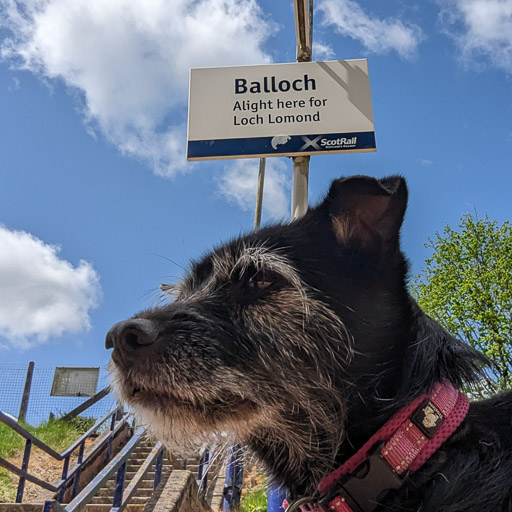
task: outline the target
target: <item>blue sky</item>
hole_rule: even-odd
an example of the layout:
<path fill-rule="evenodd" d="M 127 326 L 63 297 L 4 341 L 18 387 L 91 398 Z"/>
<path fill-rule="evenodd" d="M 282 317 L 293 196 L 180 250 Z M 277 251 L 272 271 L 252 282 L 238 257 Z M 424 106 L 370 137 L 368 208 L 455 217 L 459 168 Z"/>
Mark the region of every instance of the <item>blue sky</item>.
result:
<path fill-rule="evenodd" d="M 159 283 L 177 280 L 190 260 L 225 239 L 252 228 L 258 160 L 246 160 L 187 163 L 185 159 L 188 70 L 193 67 L 291 62 L 295 61 L 295 37 L 292 1 L 284 0 L 150 0 L 141 3 L 128 0 L 0 0 L 0 363 L 23 363 L 102 366 L 109 360 L 103 338 L 110 325 L 160 301 Z M 398 172 L 407 178 L 410 190 L 409 207 L 403 231 L 403 246 L 416 274 L 429 254 L 422 244 L 445 224 L 456 225 L 462 213 L 476 211 L 503 222 L 510 217 L 510 191 L 512 187 L 512 0 L 454 0 L 415 2 L 394 1 L 315 0 L 314 60 L 368 58 L 378 152 L 312 157 L 310 171 L 310 201 L 320 200 L 332 179 L 351 174 L 387 175 Z M 268 159 L 263 221 L 288 218 L 292 164 L 287 158 Z"/>

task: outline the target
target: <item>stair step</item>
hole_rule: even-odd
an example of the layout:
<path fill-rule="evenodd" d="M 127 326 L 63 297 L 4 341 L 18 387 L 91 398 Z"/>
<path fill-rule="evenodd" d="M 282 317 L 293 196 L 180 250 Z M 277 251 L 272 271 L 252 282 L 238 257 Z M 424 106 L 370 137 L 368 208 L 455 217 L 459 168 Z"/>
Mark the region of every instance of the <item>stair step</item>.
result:
<path fill-rule="evenodd" d="M 125 481 L 129 481 L 135 476 L 136 472 L 137 471 L 127 471 L 125 474 Z M 153 471 L 148 471 L 144 476 L 144 480 L 149 479 L 153 480 L 154 478 L 155 472 Z M 115 475 L 114 478 L 108 479 L 109 483 L 110 481 L 114 482 L 115 480 Z M 164 473 L 163 471 L 162 474 L 167 474 L 168 472 Z"/>
<path fill-rule="evenodd" d="M 140 481 L 139 486 L 144 488 L 148 488 L 153 486 L 154 480 L 154 478 L 145 478 Z M 110 480 L 106 482 L 106 484 L 100 489 L 106 489 L 113 490 L 115 487 L 115 482 L 114 480 Z M 130 482 L 129 480 L 125 480 L 124 485 L 125 489 Z M 163 475 L 162 478 L 164 477 Z"/>
<path fill-rule="evenodd" d="M 140 466 L 139 467 L 127 468 L 125 475 L 125 480 L 130 480 L 136 473 Z M 172 466 L 164 466 L 162 469 L 162 475 L 167 475 L 173 470 Z M 154 478 L 155 472 L 154 468 L 148 470 L 145 474 L 144 478 Z M 115 481 L 115 474 L 114 474 L 109 480 Z"/>
<path fill-rule="evenodd" d="M 91 504 L 110 504 L 111 507 L 113 499 L 111 498 L 106 497 L 102 496 L 95 496 L 92 500 Z M 130 503 L 133 504 L 138 504 L 145 505 L 149 498 L 147 497 L 141 497 L 135 496 L 131 498 Z"/>
<path fill-rule="evenodd" d="M 141 464 L 128 464 L 126 467 L 125 473 L 126 472 L 136 472 L 141 466 Z M 148 471 L 150 472 L 154 472 L 155 471 L 155 467 L 153 466 L 151 466 Z"/>
<path fill-rule="evenodd" d="M 129 460 L 126 466 L 126 470 L 132 470 L 140 468 L 141 466 L 144 462 L 144 460 L 140 461 L 135 461 Z M 149 470 L 153 471 L 155 470 L 155 466 L 153 463 L 149 468 Z M 167 467 L 171 468 L 173 466 L 170 464 L 163 464 L 162 467 Z"/>
<path fill-rule="evenodd" d="M 135 493 L 135 496 L 144 497 L 149 497 L 153 494 L 154 490 L 153 487 L 138 487 Z M 113 496 L 113 489 L 101 488 L 96 496 L 103 497 L 110 497 L 112 502 Z"/>
<path fill-rule="evenodd" d="M 131 472 L 135 473 L 141 466 L 141 464 L 127 464 L 126 468 L 125 469 L 125 473 L 130 472 Z M 148 472 L 155 472 L 155 468 L 154 466 L 150 466 L 150 467 L 148 470 Z"/>
<path fill-rule="evenodd" d="M 109 512 L 112 507 L 112 503 L 108 504 L 90 504 L 85 507 L 84 512 Z M 124 509 L 125 511 L 134 512 L 142 512 L 145 506 L 145 503 L 136 504 L 130 503 Z M 39 511 L 40 512 L 41 508 Z"/>

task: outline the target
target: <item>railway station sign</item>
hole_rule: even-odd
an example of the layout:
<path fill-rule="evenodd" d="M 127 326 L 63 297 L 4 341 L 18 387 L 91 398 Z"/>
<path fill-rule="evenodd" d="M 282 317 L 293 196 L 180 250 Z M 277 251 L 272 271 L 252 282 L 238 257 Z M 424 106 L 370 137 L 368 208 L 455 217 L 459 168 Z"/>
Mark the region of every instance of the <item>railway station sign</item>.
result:
<path fill-rule="evenodd" d="M 280 64 L 249 66 L 192 69 L 190 75 L 187 160 L 200 160 L 228 158 L 311 155 L 325 153 L 364 152 L 376 150 L 367 59 L 353 60 Z"/>

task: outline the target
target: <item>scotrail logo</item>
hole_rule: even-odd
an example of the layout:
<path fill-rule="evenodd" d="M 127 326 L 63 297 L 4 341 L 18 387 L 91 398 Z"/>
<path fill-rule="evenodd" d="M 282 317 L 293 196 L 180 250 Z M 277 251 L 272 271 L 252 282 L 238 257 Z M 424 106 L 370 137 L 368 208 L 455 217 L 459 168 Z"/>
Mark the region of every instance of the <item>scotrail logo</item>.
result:
<path fill-rule="evenodd" d="M 320 151 L 342 149 L 352 149 L 357 147 L 357 136 L 351 137 L 340 137 L 333 139 L 325 137 L 321 135 L 310 139 L 308 136 L 301 136 L 305 144 L 298 151 L 313 150 Z"/>
<path fill-rule="evenodd" d="M 344 137 L 333 139 L 323 138 L 320 140 L 320 144 L 323 148 L 330 149 L 340 149 L 355 148 L 357 144 L 357 136 L 355 136 L 350 138 Z"/>

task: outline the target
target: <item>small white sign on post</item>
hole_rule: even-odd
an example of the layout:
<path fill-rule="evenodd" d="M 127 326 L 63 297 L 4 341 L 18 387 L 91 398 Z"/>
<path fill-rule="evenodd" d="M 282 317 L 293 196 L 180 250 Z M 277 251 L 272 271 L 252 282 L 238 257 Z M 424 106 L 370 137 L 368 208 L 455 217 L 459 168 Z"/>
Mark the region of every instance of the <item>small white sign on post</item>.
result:
<path fill-rule="evenodd" d="M 314 62 L 232 67 L 191 69 L 190 80 L 187 160 L 200 160 L 226 158 L 311 155 L 325 153 L 376 151 L 367 59 L 341 61 Z"/>
<path fill-rule="evenodd" d="M 56 367 L 50 396 L 72 396 L 76 397 L 93 396 L 96 394 L 99 374 L 99 367 Z"/>

